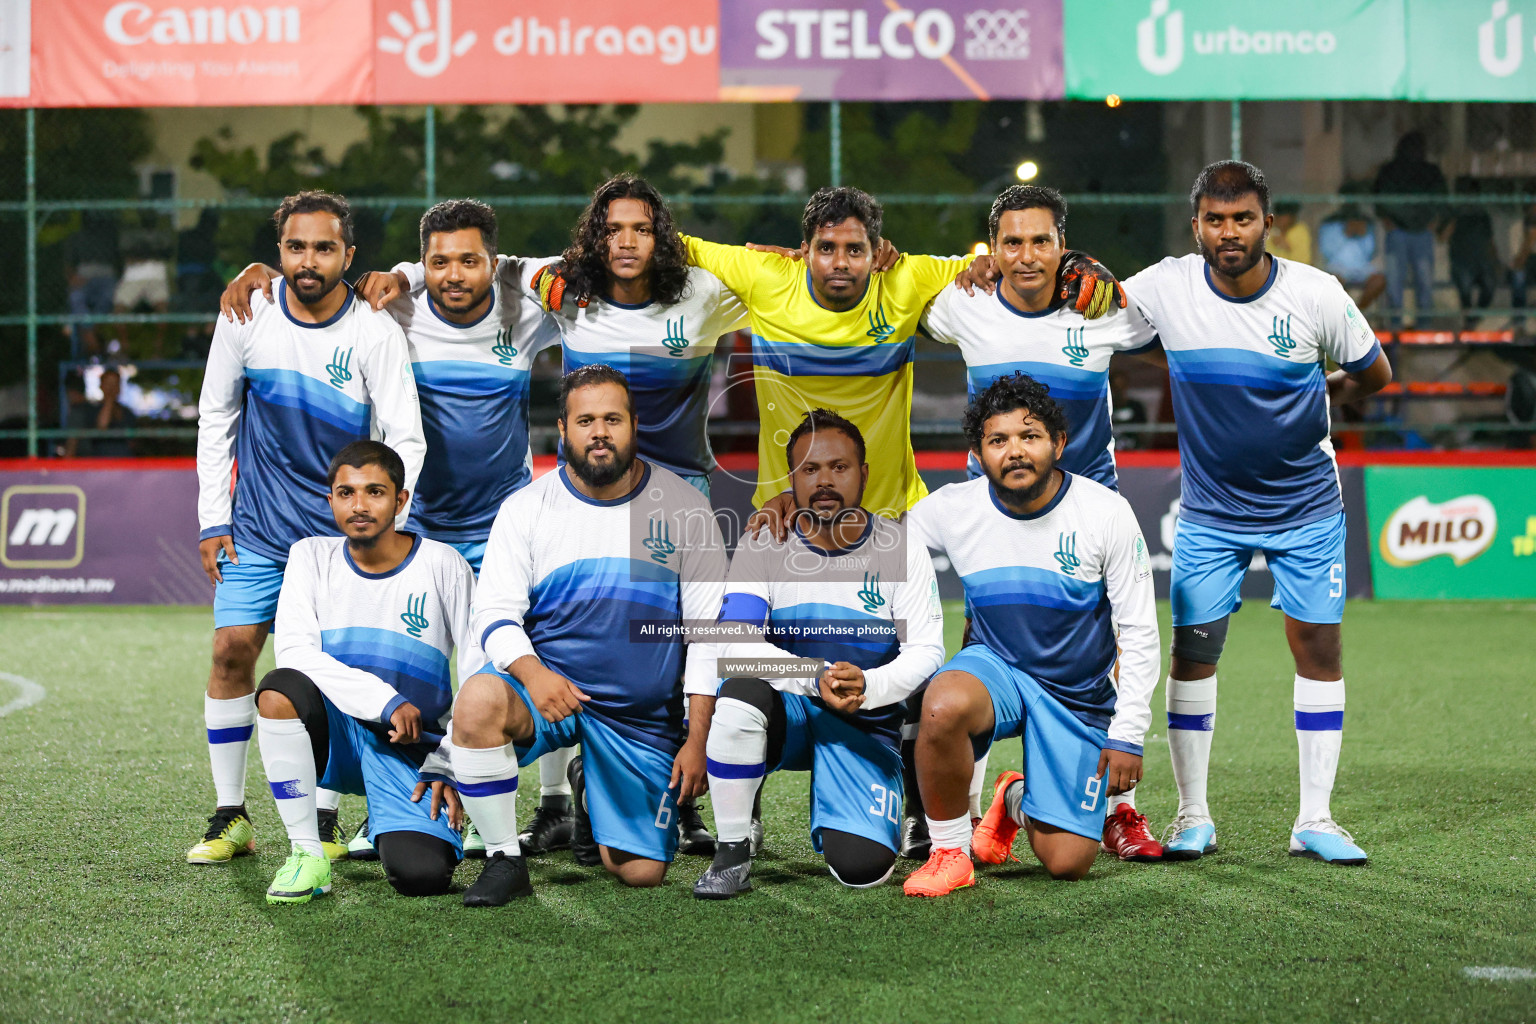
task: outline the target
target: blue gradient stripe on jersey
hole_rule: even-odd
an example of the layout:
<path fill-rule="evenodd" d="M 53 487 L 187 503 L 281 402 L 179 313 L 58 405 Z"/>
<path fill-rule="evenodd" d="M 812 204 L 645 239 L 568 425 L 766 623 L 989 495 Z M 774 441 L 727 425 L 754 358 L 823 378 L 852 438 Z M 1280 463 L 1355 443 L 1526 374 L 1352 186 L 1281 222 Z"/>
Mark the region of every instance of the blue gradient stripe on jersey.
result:
<path fill-rule="evenodd" d="M 251 392 L 260 400 L 276 405 L 299 409 L 344 431 L 367 433 L 371 422 L 371 407 L 350 397 L 325 383 L 292 370 L 246 368 L 245 375 L 250 382 Z"/>
<path fill-rule="evenodd" d="M 752 338 L 752 357 L 754 365 L 787 376 L 873 377 L 887 375 L 899 371 L 913 360 L 916 342 L 911 338 L 901 341 L 848 346 L 830 346 L 804 342 L 773 342 L 754 334 Z"/>

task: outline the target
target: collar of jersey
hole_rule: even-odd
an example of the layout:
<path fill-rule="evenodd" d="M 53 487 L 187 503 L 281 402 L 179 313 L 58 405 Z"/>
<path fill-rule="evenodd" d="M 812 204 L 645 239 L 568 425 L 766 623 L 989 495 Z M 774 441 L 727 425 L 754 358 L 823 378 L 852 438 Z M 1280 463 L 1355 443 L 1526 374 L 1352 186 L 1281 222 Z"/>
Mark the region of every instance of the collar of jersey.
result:
<path fill-rule="evenodd" d="M 279 282 L 278 297 L 278 303 L 284 314 L 293 324 L 302 328 L 311 329 L 318 329 L 330 326 L 337 322 L 348 311 L 353 299 L 353 292 L 351 286 L 342 281 L 342 285 L 347 291 L 346 298 L 338 311 L 325 321 L 317 323 L 309 323 L 301 321 L 294 317 L 286 303 L 287 284 L 285 279 Z"/>
<path fill-rule="evenodd" d="M 865 289 L 860 295 L 856 303 L 848 309 L 840 311 L 832 310 L 820 302 L 813 289 L 810 269 L 807 266 L 805 274 L 805 285 L 809 296 L 818 307 L 835 314 L 853 312 L 863 300 L 867 293 L 873 278 L 873 273 L 866 281 Z"/>
<path fill-rule="evenodd" d="M 363 570 L 356 564 L 351 555 L 349 547 L 344 542 L 343 550 L 347 565 L 360 577 L 370 580 L 380 580 L 387 579 L 401 572 L 410 565 L 420 547 L 421 535 L 410 535 L 412 539 L 412 546 L 410 551 L 400 564 L 394 568 L 383 573 L 370 573 Z"/>
<path fill-rule="evenodd" d="M 800 529 L 798 523 L 794 525 L 794 532 L 805 548 L 819 555 L 826 557 L 835 557 L 853 552 L 863 545 L 872 534 L 874 527 L 874 514 L 866 512 L 866 526 L 860 536 L 851 544 L 844 547 L 830 550 L 824 549 L 810 543 Z"/>
<path fill-rule="evenodd" d="M 568 464 L 563 464 L 558 467 L 560 481 L 571 494 L 579 500 L 587 504 L 600 507 L 609 507 L 625 504 L 644 489 L 649 480 L 651 469 L 649 463 L 642 461 L 642 475 L 636 486 L 629 492 L 617 498 L 601 500 L 590 497 L 584 494 L 573 485 L 568 476 Z"/>
<path fill-rule="evenodd" d="M 1060 488 L 1055 496 L 1042 508 L 1032 513 L 1026 514 L 1019 514 L 1010 510 L 1001 502 L 991 481 L 987 483 L 988 494 L 995 508 L 1003 514 L 1011 519 L 1022 521 L 1029 521 L 1039 519 L 1047 515 L 1058 506 L 1067 493 L 1073 477 L 1072 473 L 1062 470 L 1063 478 Z"/>
<path fill-rule="evenodd" d="M 638 310 L 646 308 L 654 304 L 655 299 L 653 298 L 641 303 L 623 303 L 599 294 L 598 298 L 606 304 L 615 308 L 625 310 Z"/>
<path fill-rule="evenodd" d="M 485 312 L 471 322 L 465 323 L 460 323 L 449 320 L 444 316 L 431 296 L 429 291 L 426 296 L 429 308 L 434 315 L 444 324 L 455 329 L 465 330 L 470 329 L 480 324 L 493 312 L 497 305 L 498 299 L 494 283 L 490 295 L 490 301 Z"/>
<path fill-rule="evenodd" d="M 1000 282 L 995 291 L 995 295 L 1004 308 L 1015 315 L 1025 318 L 1040 318 L 1048 316 L 1056 312 L 1060 308 L 1055 303 L 1049 305 L 1046 309 L 1036 312 L 1020 309 L 1009 302 L 1005 296 Z"/>
<path fill-rule="evenodd" d="M 1279 264 L 1279 260 L 1271 256 L 1271 270 L 1264 284 L 1252 295 L 1241 297 L 1230 296 L 1217 289 L 1212 280 L 1211 271 L 1209 263 L 1205 263 L 1203 268 L 1204 278 L 1211 291 L 1218 297 L 1228 302 L 1240 304 L 1252 302 L 1263 296 L 1273 285 L 1277 277 Z"/>

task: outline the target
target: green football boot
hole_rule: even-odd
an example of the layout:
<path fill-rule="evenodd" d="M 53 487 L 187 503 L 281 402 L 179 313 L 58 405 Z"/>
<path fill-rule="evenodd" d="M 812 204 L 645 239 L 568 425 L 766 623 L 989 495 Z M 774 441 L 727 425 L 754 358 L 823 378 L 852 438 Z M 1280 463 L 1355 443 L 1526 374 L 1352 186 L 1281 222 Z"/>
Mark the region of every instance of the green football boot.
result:
<path fill-rule="evenodd" d="M 330 862 L 327 857 L 311 854 L 296 845 L 291 848 L 290 856 L 277 873 L 267 891 L 266 898 L 269 903 L 307 903 L 315 896 L 330 892 L 332 880 Z"/>
<path fill-rule="evenodd" d="M 218 808 L 210 818 L 204 837 L 186 853 L 186 862 L 192 864 L 215 864 L 226 863 L 236 856 L 251 854 L 255 852 L 254 829 L 243 805 L 239 807 Z"/>

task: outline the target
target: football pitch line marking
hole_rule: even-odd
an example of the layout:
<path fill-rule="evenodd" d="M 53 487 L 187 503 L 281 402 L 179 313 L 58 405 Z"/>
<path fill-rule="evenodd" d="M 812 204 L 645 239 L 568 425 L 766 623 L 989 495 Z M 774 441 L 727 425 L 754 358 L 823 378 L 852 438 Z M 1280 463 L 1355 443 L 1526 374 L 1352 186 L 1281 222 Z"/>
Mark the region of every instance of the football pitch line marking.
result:
<path fill-rule="evenodd" d="M 1513 981 L 1536 980 L 1536 970 L 1525 968 L 1504 966 L 1492 967 L 1475 967 L 1469 966 L 1463 968 L 1463 974 L 1472 979 L 1499 981 Z"/>
<path fill-rule="evenodd" d="M 40 685 L 22 676 L 0 671 L 0 679 L 12 684 L 20 690 L 20 695 L 0 707 L 0 718 L 34 705 L 43 700 L 47 691 Z"/>

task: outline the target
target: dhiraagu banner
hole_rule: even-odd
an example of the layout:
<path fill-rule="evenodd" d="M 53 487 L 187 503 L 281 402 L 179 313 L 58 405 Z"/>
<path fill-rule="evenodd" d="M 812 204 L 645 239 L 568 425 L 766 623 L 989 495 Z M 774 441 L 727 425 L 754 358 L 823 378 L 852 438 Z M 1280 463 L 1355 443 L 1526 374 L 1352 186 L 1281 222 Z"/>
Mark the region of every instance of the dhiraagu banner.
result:
<path fill-rule="evenodd" d="M 1536 468 L 1463 468 L 1367 466 L 1365 479 L 1374 590 L 1377 599 L 1536 599 Z"/>
<path fill-rule="evenodd" d="M 1402 0 L 1287 0 L 1283 3 L 1254 0 L 1102 0 L 1064 3 L 1064 59 L 1067 96 L 1095 100 L 1115 93 L 1126 99 L 1326 99 L 1391 98 L 1403 94 L 1406 70 L 1405 5 Z M 1446 9 L 1462 8 L 1462 3 L 1442 2 Z"/>

